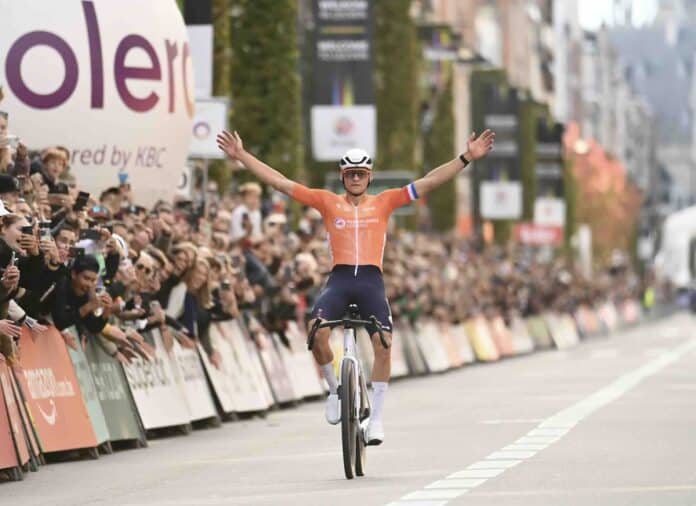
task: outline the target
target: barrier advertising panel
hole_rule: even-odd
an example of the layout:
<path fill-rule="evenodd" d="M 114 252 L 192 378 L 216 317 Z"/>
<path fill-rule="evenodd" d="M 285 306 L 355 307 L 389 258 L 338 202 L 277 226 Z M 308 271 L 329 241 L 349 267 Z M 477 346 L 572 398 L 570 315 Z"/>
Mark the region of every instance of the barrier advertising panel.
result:
<path fill-rule="evenodd" d="M 261 391 L 253 384 L 253 377 L 246 373 L 247 362 L 241 360 L 228 335 L 224 331 L 226 323 L 213 323 L 210 328 L 211 345 L 217 350 L 221 357 L 220 368 L 211 365 L 207 354 L 199 344 L 199 354 L 203 360 L 204 366 L 212 385 L 216 396 L 224 412 L 228 414 L 235 412 L 249 412 L 266 410 L 268 406 Z"/>
<path fill-rule="evenodd" d="M 11 373 L 3 358 L 0 362 L 0 386 L 2 397 L 2 402 L 0 402 L 0 411 L 3 412 L 6 421 L 3 425 L 3 416 L 0 414 L 0 431 L 9 429 L 9 439 L 0 433 L 0 441 L 3 445 L 7 444 L 7 449 L 17 453 L 13 462 L 12 458 L 7 455 L 3 456 L 4 451 L 0 450 L 0 468 L 17 466 L 17 462 L 22 465 L 28 462 L 30 458 L 28 443 L 28 437 L 25 433 L 24 427 L 17 402 L 14 395 L 10 380 Z M 11 465 L 4 465 L 7 463 Z"/>
<path fill-rule="evenodd" d="M 233 357 L 236 364 L 235 369 L 238 373 L 236 382 L 245 386 L 241 391 L 245 393 L 238 408 L 242 411 L 259 411 L 268 409 L 273 403 L 267 380 L 261 368 L 255 346 L 243 333 L 237 319 L 215 324 L 211 327 L 217 327 L 224 339 L 228 344 L 231 350 L 229 355 Z"/>
<path fill-rule="evenodd" d="M 553 342 L 548 328 L 543 318 L 539 316 L 535 316 L 533 317 L 529 317 L 526 321 L 526 325 L 537 349 L 547 349 L 553 347 Z"/>
<path fill-rule="evenodd" d="M 189 410 L 183 395 L 177 385 L 170 361 L 165 350 L 158 330 L 153 330 L 148 337 L 155 347 L 155 357 L 148 361 L 139 357 L 124 367 L 125 373 L 139 413 L 145 429 L 153 429 L 172 426 L 184 425 L 190 422 Z"/>
<path fill-rule="evenodd" d="M 121 364 L 115 359 L 109 356 L 96 341 L 97 338 L 92 337 L 87 339 L 85 350 L 85 356 L 89 365 L 95 384 L 99 401 L 106 421 L 111 441 L 121 441 L 136 440 L 145 441 L 145 437 L 131 393 Z"/>
<path fill-rule="evenodd" d="M 91 373 L 90 368 L 81 345 L 78 345 L 78 349 L 67 348 L 74 367 L 77 378 L 79 382 L 84 401 L 99 445 L 110 440 L 108 429 L 101 406 L 95 383 Z M 76 337 L 78 344 L 80 341 L 74 328 L 67 330 Z"/>
<path fill-rule="evenodd" d="M 269 381 L 275 402 L 280 403 L 290 402 L 299 399 L 292 388 L 292 384 L 286 367 L 275 347 L 272 337 L 260 324 L 253 316 L 249 316 L 249 326 L 248 324 L 249 335 L 257 345 L 259 355 L 264 369 Z"/>
<path fill-rule="evenodd" d="M 417 343 L 425 360 L 427 367 L 430 372 L 443 372 L 449 368 L 449 359 L 443 346 L 438 337 L 438 330 L 436 325 L 432 320 L 427 320 L 416 327 Z"/>
<path fill-rule="evenodd" d="M 451 335 L 458 348 L 459 353 L 462 358 L 464 364 L 473 363 L 476 359 L 469 340 L 465 326 L 462 323 L 451 326 Z"/>
<path fill-rule="evenodd" d="M 197 349 L 184 349 L 176 340 L 168 354 L 177 383 L 184 397 L 189 410 L 190 420 L 195 421 L 216 417 L 217 412 Z"/>
<path fill-rule="evenodd" d="M 34 456 L 37 457 L 41 454 L 41 449 L 36 434 L 34 426 L 31 421 L 28 413 L 24 399 L 21 394 L 15 375 L 10 367 L 10 372 L 9 377 L 11 385 L 22 419 L 24 430 L 28 438 L 31 451 Z"/>
<path fill-rule="evenodd" d="M 482 316 L 469 319 L 465 323 L 465 327 L 468 335 L 471 341 L 471 344 L 477 359 L 480 361 L 497 361 L 500 357 L 499 351 L 494 342 L 486 319 Z"/>
<path fill-rule="evenodd" d="M 294 321 L 289 321 L 285 331 L 285 335 L 290 346 L 286 359 L 286 363 L 292 362 L 294 374 L 294 383 L 296 391 L 301 398 L 318 396 L 323 394 L 319 374 L 313 358 L 311 352 L 307 350 L 305 333 L 301 331 L 299 325 Z"/>
<path fill-rule="evenodd" d="M 410 373 L 416 375 L 424 374 L 428 371 L 422 355 L 417 345 L 414 330 L 410 325 L 406 324 L 404 325 L 395 325 L 394 333 L 399 336 L 403 340 L 404 346 L 405 358 L 407 362 Z"/>
<path fill-rule="evenodd" d="M 534 343 L 524 322 L 520 317 L 513 317 L 510 326 L 510 333 L 512 337 L 512 345 L 515 354 L 521 354 L 528 353 L 534 350 Z"/>
<path fill-rule="evenodd" d="M 44 452 L 53 452 L 94 447 L 98 444 L 73 366 L 63 340 L 57 329 L 51 327 L 39 334 L 35 334 L 23 326 L 20 340 L 21 356 L 19 365 L 15 367 L 21 387 Z"/>

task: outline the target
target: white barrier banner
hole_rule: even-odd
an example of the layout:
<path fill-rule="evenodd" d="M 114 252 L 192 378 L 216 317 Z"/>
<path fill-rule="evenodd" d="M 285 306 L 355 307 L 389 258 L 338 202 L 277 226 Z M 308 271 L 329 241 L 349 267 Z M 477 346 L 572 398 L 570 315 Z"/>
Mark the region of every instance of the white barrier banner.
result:
<path fill-rule="evenodd" d="M 137 358 L 124 367 L 125 373 L 139 413 L 145 429 L 153 429 L 186 424 L 190 422 L 189 410 L 185 399 L 177 384 L 170 360 L 164 348 L 159 331 L 155 329 L 152 333 L 155 349 L 155 357 L 150 361 Z"/>
<path fill-rule="evenodd" d="M 171 198 L 178 180 L 178 172 L 185 163 L 190 142 L 194 105 L 192 98 L 194 87 L 190 52 L 186 28 L 176 3 L 170 0 L 137 0 L 33 1 L 0 0 L 2 27 L 0 31 L 0 80 L 5 96 L 0 108 L 9 113 L 9 132 L 18 135 L 31 150 L 58 145 L 66 146 L 71 153 L 70 166 L 82 189 L 94 193 L 117 184 L 119 172 L 128 174 L 136 201 L 148 205 L 160 198 Z"/>
<path fill-rule="evenodd" d="M 169 354 L 172 360 L 173 369 L 178 376 L 180 388 L 187 403 L 192 421 L 201 420 L 217 416 L 217 411 L 208 385 L 203 367 L 197 351 L 192 349 L 183 348 L 176 340 Z"/>

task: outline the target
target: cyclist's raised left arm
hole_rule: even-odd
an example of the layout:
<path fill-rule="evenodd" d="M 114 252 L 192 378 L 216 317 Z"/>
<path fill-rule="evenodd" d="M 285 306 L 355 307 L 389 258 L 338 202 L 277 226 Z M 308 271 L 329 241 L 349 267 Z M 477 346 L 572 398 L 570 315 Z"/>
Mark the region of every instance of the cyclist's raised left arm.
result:
<path fill-rule="evenodd" d="M 495 133 L 490 130 L 485 130 L 477 139 L 473 132 L 467 143 L 467 151 L 458 157 L 434 169 L 421 178 L 414 182 L 415 189 L 419 197 L 426 194 L 453 178 L 464 168 L 470 163 L 487 155 L 493 147 L 495 137 Z"/>
<path fill-rule="evenodd" d="M 232 133 L 224 131 L 217 136 L 218 147 L 233 160 L 238 160 L 260 180 L 264 183 L 283 193 L 289 195 L 291 194 L 295 183 L 284 175 L 260 160 L 250 153 L 245 150 L 241 139 L 237 132 Z"/>

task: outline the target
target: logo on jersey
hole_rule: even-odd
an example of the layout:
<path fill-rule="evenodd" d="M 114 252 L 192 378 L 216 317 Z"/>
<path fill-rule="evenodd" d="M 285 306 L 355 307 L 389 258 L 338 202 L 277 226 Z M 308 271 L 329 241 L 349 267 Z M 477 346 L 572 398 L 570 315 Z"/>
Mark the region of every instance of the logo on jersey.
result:
<path fill-rule="evenodd" d="M 336 228 L 339 229 L 344 229 L 346 226 L 346 220 L 345 220 L 341 218 L 336 218 L 334 223 Z"/>

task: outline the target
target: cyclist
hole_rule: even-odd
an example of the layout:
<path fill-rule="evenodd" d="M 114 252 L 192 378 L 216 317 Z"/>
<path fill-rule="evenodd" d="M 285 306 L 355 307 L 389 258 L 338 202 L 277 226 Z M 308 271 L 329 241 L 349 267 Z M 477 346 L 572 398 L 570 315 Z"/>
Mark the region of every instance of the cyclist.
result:
<path fill-rule="evenodd" d="M 472 132 L 465 152 L 404 187 L 385 191 L 375 196 L 366 194 L 372 178 L 372 160 L 368 153 L 359 149 L 350 149 L 339 162 L 341 178 L 346 194 L 340 195 L 321 189 L 312 189 L 291 180 L 247 152 L 238 133 L 221 132 L 217 138 L 218 147 L 231 158 L 239 161 L 263 182 L 303 204 L 313 207 L 321 213 L 328 234 L 333 263 L 333 269 L 312 310 L 312 319 L 334 320 L 342 318 L 350 303 L 357 303 L 363 320 L 374 315 L 383 327 L 387 342 L 391 341 L 391 316 L 381 273 L 388 221 L 392 212 L 431 191 L 454 177 L 471 162 L 486 156 L 491 149 L 496 135 L 488 129 L 477 138 Z M 366 328 L 372 339 L 374 354 L 371 412 L 366 434 L 367 444 L 376 445 L 383 443 L 384 431 L 381 417 L 390 374 L 390 351 L 382 346 L 376 328 Z M 336 424 L 340 421 L 340 407 L 337 391 L 337 380 L 333 367 L 333 354 L 329 344 L 330 328 L 325 328 L 317 332 L 313 349 L 314 356 L 324 375 L 330 390 L 326 406 L 326 418 L 329 423 Z"/>

